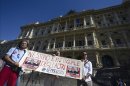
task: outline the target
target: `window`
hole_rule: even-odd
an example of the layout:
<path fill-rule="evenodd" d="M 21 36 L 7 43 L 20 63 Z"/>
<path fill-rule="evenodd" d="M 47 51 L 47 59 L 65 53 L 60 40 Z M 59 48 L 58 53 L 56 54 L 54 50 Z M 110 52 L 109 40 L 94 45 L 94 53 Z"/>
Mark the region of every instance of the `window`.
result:
<path fill-rule="evenodd" d="M 62 30 L 64 30 L 64 28 L 66 27 L 62 26 Z"/>
<path fill-rule="evenodd" d="M 107 45 L 106 41 L 104 40 L 101 41 L 102 45 Z"/>
<path fill-rule="evenodd" d="M 100 36 L 104 36 L 103 32 L 102 34 L 101 32 Z"/>
<path fill-rule="evenodd" d="M 85 43 L 84 40 L 80 40 L 76 41 L 76 46 L 84 46 Z"/>
<path fill-rule="evenodd" d="M 93 42 L 92 41 L 88 41 L 88 45 L 93 45 Z"/>
<path fill-rule="evenodd" d="M 79 24 L 80 23 L 80 19 L 76 19 L 76 24 Z"/>
<path fill-rule="evenodd" d="M 53 30 L 56 31 L 58 29 L 56 28 Z"/>
<path fill-rule="evenodd" d="M 69 25 L 69 28 L 73 28 L 73 25 Z"/>
<path fill-rule="evenodd" d="M 62 43 L 60 42 L 56 44 L 56 48 L 58 48 L 62 47 Z"/>
<path fill-rule="evenodd" d="M 42 44 L 40 43 L 42 42 L 38 41 L 38 45 Z"/>
<path fill-rule="evenodd" d="M 42 30 L 41 33 L 42 36 L 44 34 L 44 30 Z"/>
<path fill-rule="evenodd" d="M 116 44 L 122 44 L 121 39 L 115 39 Z"/>
<path fill-rule="evenodd" d="M 35 49 L 37 51 L 39 49 L 38 45 Z"/>
<path fill-rule="evenodd" d="M 51 44 L 50 46 L 51 50 L 53 48 L 53 44 Z"/>
<path fill-rule="evenodd" d="M 72 47 L 73 46 L 73 42 L 71 41 L 67 41 L 69 42 L 66 42 L 65 46 L 66 44 L 66 47 Z"/>
<path fill-rule="evenodd" d="M 123 18 L 121 19 L 125 21 L 126 19 L 126 17 L 121 17 Z"/>
<path fill-rule="evenodd" d="M 72 42 L 68 42 L 68 47 L 72 47 Z"/>
<path fill-rule="evenodd" d="M 38 34 L 38 32 L 35 32 L 35 36 L 39 35 Z"/>
<path fill-rule="evenodd" d="M 101 22 L 99 20 L 98 24 L 101 25 Z"/>
<path fill-rule="evenodd" d="M 44 45 L 42 49 L 45 50 L 46 50 L 46 46 Z"/>
<path fill-rule="evenodd" d="M 50 33 L 51 31 L 52 30 L 48 30 L 47 33 Z"/>
<path fill-rule="evenodd" d="M 89 37 L 93 34 L 87 34 L 88 38 Z"/>
<path fill-rule="evenodd" d="M 114 22 L 113 19 L 109 19 L 109 22 L 112 23 Z"/>
<path fill-rule="evenodd" d="M 85 24 L 90 25 L 90 23 L 88 22 Z"/>

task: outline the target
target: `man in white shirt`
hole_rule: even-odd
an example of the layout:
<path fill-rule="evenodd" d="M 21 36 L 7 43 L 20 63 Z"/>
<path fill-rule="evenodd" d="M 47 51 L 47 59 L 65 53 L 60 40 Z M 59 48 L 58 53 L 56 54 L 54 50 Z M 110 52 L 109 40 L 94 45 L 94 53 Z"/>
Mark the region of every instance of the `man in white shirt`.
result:
<path fill-rule="evenodd" d="M 92 70 L 92 64 L 87 58 L 87 53 L 85 52 L 83 52 L 84 58 L 83 63 L 84 61 L 83 74 L 83 80 L 85 80 L 85 82 L 86 82 L 88 86 L 92 86 L 92 80 L 91 77 L 93 68 Z"/>
<path fill-rule="evenodd" d="M 16 82 L 19 76 L 19 71 L 20 73 L 21 69 L 19 66 L 19 63 L 22 58 L 25 54 L 26 52 L 27 47 L 28 49 L 28 40 L 24 40 L 26 39 L 22 40 L 21 40 L 18 46 L 19 47 L 11 48 L 9 50 L 3 58 L 4 61 L 6 62 L 3 68 L 0 72 L 0 86 L 4 86 L 4 84 L 7 84 L 7 86 L 15 86 L 16 84 Z"/>
<path fill-rule="evenodd" d="M 85 52 L 83 52 L 83 61 L 84 65 L 83 67 L 83 71 L 82 75 L 83 73 L 82 81 L 78 81 L 78 86 L 94 86 L 92 85 L 92 81 L 91 77 L 93 68 L 92 69 L 92 64 L 87 58 L 87 53 Z"/>

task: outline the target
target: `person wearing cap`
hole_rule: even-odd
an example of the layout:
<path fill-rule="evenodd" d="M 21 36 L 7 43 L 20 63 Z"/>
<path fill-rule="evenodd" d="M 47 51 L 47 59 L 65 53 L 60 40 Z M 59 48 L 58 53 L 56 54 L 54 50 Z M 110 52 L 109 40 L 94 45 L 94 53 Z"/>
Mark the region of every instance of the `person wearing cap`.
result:
<path fill-rule="evenodd" d="M 19 65 L 19 63 L 20 61 L 27 51 L 26 48 L 27 50 L 29 43 L 28 45 L 28 40 L 24 39 L 25 40 L 21 40 L 18 45 L 18 47 L 14 47 L 9 49 L 9 50 L 3 58 L 2 58 L 5 62 L 5 64 L 3 68 L 0 72 L 0 86 L 4 86 L 6 83 L 6 86 L 16 86 L 16 82 L 19 76 L 19 71 L 20 73 L 21 69 Z"/>

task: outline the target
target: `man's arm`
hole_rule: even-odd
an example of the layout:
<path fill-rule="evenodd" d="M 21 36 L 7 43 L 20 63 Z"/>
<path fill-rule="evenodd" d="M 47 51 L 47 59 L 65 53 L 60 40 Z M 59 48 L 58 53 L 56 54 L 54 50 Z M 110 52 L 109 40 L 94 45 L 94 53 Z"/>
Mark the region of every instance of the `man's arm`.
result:
<path fill-rule="evenodd" d="M 12 60 L 9 55 L 6 54 L 3 58 L 4 61 L 8 63 L 12 64 L 18 67 L 19 67 L 19 63 Z"/>
<path fill-rule="evenodd" d="M 89 64 L 88 74 L 87 72 L 86 75 L 85 74 L 84 79 L 89 78 L 92 74 L 93 68 L 92 67 L 92 63 L 91 62 L 87 63 Z"/>
<path fill-rule="evenodd" d="M 93 67 L 92 69 L 92 64 L 93 63 L 89 62 L 89 67 L 88 72 L 86 76 L 87 77 L 91 76 L 92 75 Z"/>
<path fill-rule="evenodd" d="M 92 68 L 92 64 L 93 63 L 89 62 L 89 72 L 88 73 L 92 75 L 93 67 Z"/>

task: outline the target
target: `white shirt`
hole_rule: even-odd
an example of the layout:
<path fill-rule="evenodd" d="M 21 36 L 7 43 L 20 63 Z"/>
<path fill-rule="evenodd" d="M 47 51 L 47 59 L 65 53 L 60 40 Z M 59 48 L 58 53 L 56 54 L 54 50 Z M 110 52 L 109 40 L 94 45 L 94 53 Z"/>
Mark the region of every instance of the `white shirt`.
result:
<path fill-rule="evenodd" d="M 19 62 L 23 56 L 26 52 L 26 50 L 21 50 L 18 48 L 13 48 L 9 49 L 9 50 L 6 54 L 10 56 L 11 56 L 12 60 L 16 62 Z"/>
<path fill-rule="evenodd" d="M 93 71 L 92 67 L 92 63 L 91 62 L 87 60 L 88 61 L 84 61 L 83 64 L 84 65 L 83 68 L 83 77 L 88 75 L 89 74 L 93 75 L 92 74 L 92 69 Z M 91 81 L 91 76 L 90 76 L 84 80 L 87 82 L 88 81 Z"/>

